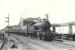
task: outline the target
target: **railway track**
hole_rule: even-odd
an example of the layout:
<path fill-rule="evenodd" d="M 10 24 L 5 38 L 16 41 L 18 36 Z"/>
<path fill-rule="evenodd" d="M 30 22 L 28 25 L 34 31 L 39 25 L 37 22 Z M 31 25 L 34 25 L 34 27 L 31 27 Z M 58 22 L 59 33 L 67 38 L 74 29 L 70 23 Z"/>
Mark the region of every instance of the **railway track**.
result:
<path fill-rule="evenodd" d="M 29 45 L 30 46 L 30 43 L 31 45 L 34 45 L 34 46 L 37 45 L 37 46 L 40 46 L 42 48 L 46 50 L 51 50 L 48 48 L 40 44 L 34 42 L 31 42 L 31 41 L 25 38 L 22 38 L 22 37 L 16 37 L 14 36 L 17 40 L 22 41 L 22 43 L 24 44 L 25 41 L 26 45 Z M 34 49 L 35 47 L 34 48 L 32 47 L 31 48 L 29 46 L 30 50 L 40 50 L 36 48 L 36 49 Z M 20 39 L 23 39 L 23 40 Z M 35 45 L 34 44 L 35 44 Z"/>
<path fill-rule="evenodd" d="M 38 46 L 46 50 L 60 50 L 67 49 L 60 46 L 58 48 L 54 42 L 52 42 L 50 43 L 46 41 L 43 41 L 35 39 L 33 40 L 23 36 L 19 35 L 18 36 L 14 36 L 20 39 L 23 39 L 25 42 L 25 39 L 27 43 L 28 42 L 30 44 Z"/>
<path fill-rule="evenodd" d="M 27 42 L 35 44 L 44 48 L 50 50 L 52 50 L 52 47 L 51 49 L 49 45 L 51 45 L 57 48 L 63 49 L 64 50 L 64 49 L 69 50 L 75 50 L 75 45 L 67 44 L 60 42 L 55 41 L 51 42 L 43 41 L 39 40 L 39 42 L 36 38 L 35 40 L 29 39 L 29 41 L 27 37 L 28 42 L 27 40 Z M 25 37 L 23 35 L 21 38 L 25 39 Z M 43 45 L 43 43 L 44 43 L 44 44 Z"/>
<path fill-rule="evenodd" d="M 2 50 L 6 42 L 6 40 L 5 38 L 0 48 L 0 50 Z"/>
<path fill-rule="evenodd" d="M 26 50 L 36 50 L 36 49 L 32 47 L 32 46 L 27 43 L 29 42 L 23 41 L 23 40 L 19 38 L 14 36 L 15 39 L 20 42 L 21 46 L 22 44 L 23 46 Z"/>

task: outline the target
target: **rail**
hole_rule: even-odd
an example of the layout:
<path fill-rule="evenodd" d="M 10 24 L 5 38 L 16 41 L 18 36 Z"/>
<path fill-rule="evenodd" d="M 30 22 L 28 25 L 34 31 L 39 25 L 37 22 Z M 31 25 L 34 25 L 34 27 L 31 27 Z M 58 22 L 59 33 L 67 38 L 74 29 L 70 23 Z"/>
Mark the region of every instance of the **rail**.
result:
<path fill-rule="evenodd" d="M 0 50 L 2 50 L 7 40 L 7 38 L 3 33 L 2 35 L 2 43 L 0 47 Z"/>
<path fill-rule="evenodd" d="M 6 42 L 6 38 L 5 38 L 0 48 L 0 50 L 2 50 Z"/>

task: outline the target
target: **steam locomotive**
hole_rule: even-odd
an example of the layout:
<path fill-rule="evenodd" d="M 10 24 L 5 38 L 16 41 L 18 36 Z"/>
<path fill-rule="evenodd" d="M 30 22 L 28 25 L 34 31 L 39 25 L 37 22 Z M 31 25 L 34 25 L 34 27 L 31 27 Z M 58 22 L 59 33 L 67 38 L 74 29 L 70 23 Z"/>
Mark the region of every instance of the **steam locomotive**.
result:
<path fill-rule="evenodd" d="M 47 19 L 43 19 L 33 18 L 30 18 L 26 19 L 21 19 L 20 23 L 19 24 L 19 25 L 14 26 L 10 26 L 12 27 L 5 31 L 8 33 L 20 34 L 21 35 L 28 36 L 39 39 L 43 40 L 52 41 L 53 39 L 53 37 L 50 29 L 51 25 Z"/>

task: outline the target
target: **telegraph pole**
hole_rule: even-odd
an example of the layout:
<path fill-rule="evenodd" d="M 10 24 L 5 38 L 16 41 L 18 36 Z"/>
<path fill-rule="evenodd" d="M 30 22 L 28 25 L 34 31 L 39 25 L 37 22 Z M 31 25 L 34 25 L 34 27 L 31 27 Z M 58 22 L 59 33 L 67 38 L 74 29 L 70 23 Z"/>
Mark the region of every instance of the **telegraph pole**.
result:
<path fill-rule="evenodd" d="M 9 31 L 9 14 L 8 12 L 8 17 L 4 17 L 8 20 L 4 22 L 7 22 L 8 23 L 7 27 L 8 33 Z M 9 37 L 9 32 L 8 35 Z"/>

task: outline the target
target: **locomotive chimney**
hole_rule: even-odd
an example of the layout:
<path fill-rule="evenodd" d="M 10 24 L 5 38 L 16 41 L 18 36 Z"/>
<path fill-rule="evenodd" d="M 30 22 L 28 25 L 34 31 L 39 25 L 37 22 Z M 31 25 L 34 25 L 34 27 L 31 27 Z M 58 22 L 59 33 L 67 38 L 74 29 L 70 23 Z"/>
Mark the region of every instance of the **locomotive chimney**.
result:
<path fill-rule="evenodd" d="M 46 14 L 46 19 L 48 22 L 48 14 Z"/>

